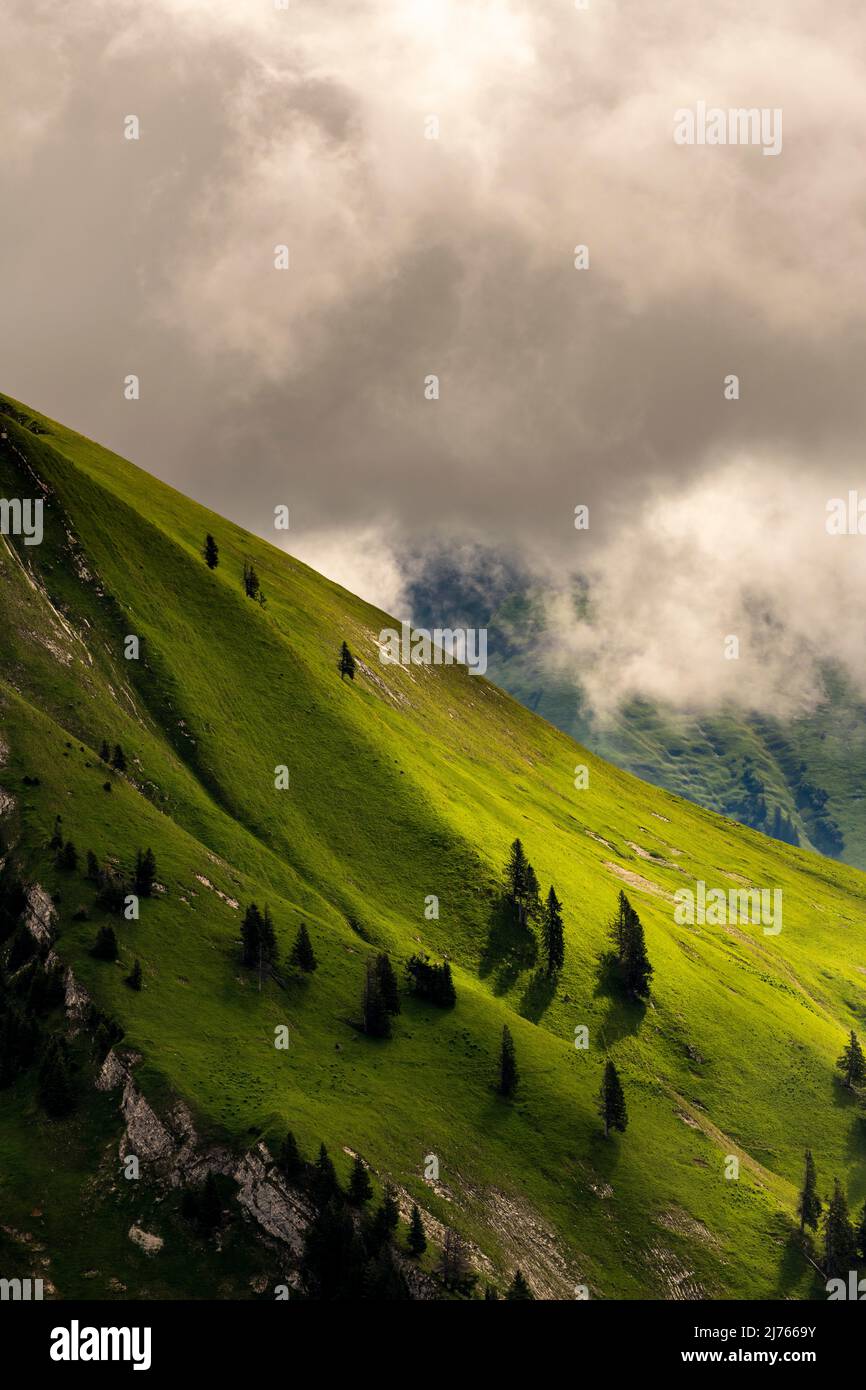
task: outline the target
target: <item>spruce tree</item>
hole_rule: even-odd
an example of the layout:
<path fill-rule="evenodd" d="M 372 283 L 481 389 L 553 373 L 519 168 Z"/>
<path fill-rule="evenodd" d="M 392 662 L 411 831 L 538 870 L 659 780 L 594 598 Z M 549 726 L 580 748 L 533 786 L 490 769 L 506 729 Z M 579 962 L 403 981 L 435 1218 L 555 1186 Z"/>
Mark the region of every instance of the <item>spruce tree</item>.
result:
<path fill-rule="evenodd" d="M 313 973 L 317 968 L 317 962 L 306 925 L 302 922 L 299 927 L 295 942 L 291 952 L 290 963 L 305 973 Z"/>
<path fill-rule="evenodd" d="M 247 560 L 244 565 L 243 583 L 246 596 L 252 599 L 260 601 L 260 595 L 261 591 L 259 578 L 251 562 Z"/>
<path fill-rule="evenodd" d="M 118 742 L 115 746 L 111 761 L 112 768 L 120 772 L 125 772 L 127 767 L 126 758 L 122 746 Z"/>
<path fill-rule="evenodd" d="M 395 1259 L 394 1254 L 389 1246 L 383 1246 L 376 1257 L 367 1264 L 364 1277 L 363 1295 L 365 1299 L 379 1301 L 409 1300 L 411 1295 L 405 1278 Z"/>
<path fill-rule="evenodd" d="M 370 1240 L 374 1249 L 378 1249 L 392 1238 L 397 1229 L 399 1222 L 399 1209 L 393 1187 L 389 1185 L 384 1191 L 381 1203 L 374 1216 L 370 1229 Z"/>
<path fill-rule="evenodd" d="M 99 758 L 108 765 L 111 759 L 111 752 L 109 744 L 106 740 L 103 739 L 100 746 Z"/>
<path fill-rule="evenodd" d="M 55 818 L 52 836 L 49 842 L 49 847 L 52 851 L 59 852 L 62 848 L 63 844 L 62 827 L 62 818 L 58 813 Z"/>
<path fill-rule="evenodd" d="M 312 1189 L 314 1198 L 320 1207 L 324 1207 L 331 1201 L 342 1197 L 335 1169 L 325 1145 L 321 1142 L 318 1156 L 313 1166 L 312 1179 Z"/>
<path fill-rule="evenodd" d="M 259 989 L 261 989 L 262 975 L 276 963 L 277 957 L 277 944 L 274 926 L 269 907 L 266 905 L 261 922 L 258 965 L 259 969 Z"/>
<path fill-rule="evenodd" d="M 142 988 L 142 968 L 139 960 L 135 959 L 132 969 L 126 980 L 127 985 L 136 992 L 140 992 Z"/>
<path fill-rule="evenodd" d="M 261 992 L 263 977 L 276 961 L 277 947 L 273 923 L 267 905 L 263 916 L 256 904 L 252 903 L 246 910 L 241 925 L 242 957 L 243 965 L 258 972 L 258 987 Z"/>
<path fill-rule="evenodd" d="M 514 1042 L 508 1026 L 504 1024 L 502 1032 L 499 1066 L 499 1093 L 505 1097 L 511 1097 L 516 1090 L 519 1078 Z"/>
<path fill-rule="evenodd" d="M 251 903 L 246 909 L 241 925 L 242 957 L 242 964 L 249 968 L 254 968 L 258 965 L 259 955 L 259 946 L 263 921 L 256 903 Z"/>
<path fill-rule="evenodd" d="M 96 855 L 92 850 L 88 850 L 86 858 L 87 865 L 86 878 L 93 882 L 98 882 L 100 870 L 98 861 Z"/>
<path fill-rule="evenodd" d="M 824 1255 L 825 1273 L 827 1278 L 843 1278 L 855 1266 L 857 1240 L 850 1221 L 847 1202 L 838 1179 L 834 1179 L 834 1192 L 828 1206 L 825 1221 L 825 1236 Z"/>
<path fill-rule="evenodd" d="M 553 886 L 551 886 L 546 900 L 542 922 L 542 940 L 546 961 L 546 972 L 550 977 L 556 974 L 562 969 L 564 962 L 564 932 L 561 908 Z"/>
<path fill-rule="evenodd" d="M 99 928 L 95 942 L 90 953 L 93 958 L 111 962 L 116 961 L 119 955 L 117 939 L 114 929 L 109 925 L 105 925 Z"/>
<path fill-rule="evenodd" d="M 407 1240 L 407 1248 L 412 1258 L 420 1258 L 425 1252 L 427 1248 L 427 1240 L 418 1204 L 413 1204 Z"/>
<path fill-rule="evenodd" d="M 353 1163 L 347 1195 L 348 1200 L 351 1205 L 360 1208 L 371 1199 L 373 1192 L 367 1168 L 360 1156 L 356 1156 Z"/>
<path fill-rule="evenodd" d="M 304 1180 L 306 1166 L 300 1154 L 296 1140 L 292 1131 L 288 1131 L 282 1143 L 278 1158 L 278 1167 L 285 1178 L 291 1185 L 298 1186 Z"/>
<path fill-rule="evenodd" d="M 390 1016 L 384 1001 L 376 962 L 371 961 L 366 964 L 363 1003 L 363 1024 L 365 1033 L 372 1037 L 387 1038 L 391 1036 L 391 1025 Z"/>
<path fill-rule="evenodd" d="M 537 915 L 541 907 L 540 896 L 540 885 L 533 867 L 527 859 L 526 870 L 526 886 L 524 910 L 524 921 Z"/>
<path fill-rule="evenodd" d="M 817 1178 L 814 1160 L 811 1151 L 807 1150 L 805 1154 L 805 1167 L 803 1184 L 798 1203 L 797 1211 L 800 1218 L 800 1231 L 803 1235 L 807 1226 L 816 1231 L 822 1208 L 822 1203 L 817 1190 Z"/>
<path fill-rule="evenodd" d="M 78 864 L 78 854 L 74 843 L 69 839 L 58 853 L 56 862 L 59 868 L 65 872 L 74 872 Z"/>
<path fill-rule="evenodd" d="M 522 1273 L 521 1269 L 517 1267 L 511 1284 L 505 1296 L 506 1301 L 523 1301 L 534 1300 L 534 1296 L 531 1291 Z"/>
<path fill-rule="evenodd" d="M 208 567 L 212 570 L 218 566 L 219 562 L 219 553 L 217 544 L 213 536 L 209 532 L 206 536 L 203 554 Z"/>
<path fill-rule="evenodd" d="M 634 913 L 627 926 L 625 947 L 621 964 L 623 981 L 629 994 L 635 999 L 648 997 L 653 969 L 647 954 L 643 927 L 636 913 Z"/>
<path fill-rule="evenodd" d="M 468 1291 L 474 1279 L 471 1274 L 466 1244 L 461 1235 L 452 1228 L 447 1228 L 445 1235 L 437 1271 L 446 1287 L 462 1292 Z"/>
<path fill-rule="evenodd" d="M 845 1085 L 851 1089 L 862 1084 L 866 1078 L 866 1060 L 857 1034 L 852 1029 L 848 1041 L 837 1063 L 837 1067 L 841 1071 Z"/>
<path fill-rule="evenodd" d="M 156 861 L 152 849 L 148 848 L 143 852 L 140 848 L 137 852 L 134 879 L 134 886 L 137 894 L 144 897 L 148 897 L 152 895 L 156 872 Z"/>
<path fill-rule="evenodd" d="M 625 949 L 627 928 L 630 919 L 634 914 L 628 899 L 621 889 L 618 895 L 617 911 L 610 928 L 610 934 L 614 944 L 617 959 L 621 960 Z"/>
<path fill-rule="evenodd" d="M 399 996 L 397 978 L 389 957 L 386 953 L 382 953 L 377 957 L 376 969 L 383 1006 L 390 1015 L 397 1015 L 402 1011 Z"/>
<path fill-rule="evenodd" d="M 341 675 L 341 681 L 348 675 L 349 679 L 353 681 L 354 679 L 356 667 L 355 661 L 344 639 L 342 642 L 338 668 Z"/>
<path fill-rule="evenodd" d="M 529 865 L 521 842 L 518 838 L 512 843 L 504 872 L 506 897 L 514 909 L 521 924 L 525 923 L 529 881 L 528 877 Z"/>
<path fill-rule="evenodd" d="M 599 1113 L 603 1121 L 605 1137 L 607 1137 L 612 1129 L 624 1132 L 627 1126 L 627 1114 L 624 1095 L 615 1066 L 609 1059 L 606 1063 L 599 1098 Z"/>

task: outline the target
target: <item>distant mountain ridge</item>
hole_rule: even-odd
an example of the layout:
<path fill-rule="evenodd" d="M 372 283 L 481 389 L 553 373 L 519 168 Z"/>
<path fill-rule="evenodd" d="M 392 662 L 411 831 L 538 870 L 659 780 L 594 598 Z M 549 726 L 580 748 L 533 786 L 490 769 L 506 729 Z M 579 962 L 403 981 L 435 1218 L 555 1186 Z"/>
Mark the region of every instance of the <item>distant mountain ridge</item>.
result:
<path fill-rule="evenodd" d="M 418 622 L 431 619 L 488 626 L 489 677 L 531 709 L 603 757 L 646 780 L 773 837 L 866 868 L 866 704 L 841 672 L 825 669 L 826 700 L 813 711 L 786 724 L 768 715 L 731 709 L 689 714 L 642 699 L 629 700 L 610 721 L 597 722 L 585 704 L 578 671 L 573 678 L 550 670 L 550 645 L 543 591 L 519 567 L 495 557 L 491 564 L 480 554 L 467 570 L 447 558 L 430 560 L 415 576 L 408 595 Z M 575 597 L 575 621 L 579 621 L 587 596 L 581 587 Z M 492 572 L 496 577 L 485 589 L 485 574 Z"/>

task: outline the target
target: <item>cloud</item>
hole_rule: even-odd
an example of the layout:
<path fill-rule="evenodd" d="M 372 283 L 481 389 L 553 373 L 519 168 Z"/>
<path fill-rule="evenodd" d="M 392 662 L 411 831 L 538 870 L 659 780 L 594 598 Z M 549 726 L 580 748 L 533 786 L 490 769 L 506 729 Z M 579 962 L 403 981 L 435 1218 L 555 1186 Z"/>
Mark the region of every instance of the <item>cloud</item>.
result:
<path fill-rule="evenodd" d="M 860 366 L 866 335 L 866 214 L 856 179 L 866 125 L 866 17 L 853 0 L 820 11 L 804 2 L 639 7 L 597 0 L 587 10 L 526 0 L 361 0 L 336 8 L 295 0 L 284 11 L 261 1 L 116 0 L 79 7 L 13 0 L 3 41 L 10 78 L 2 96 L 4 341 L 0 347 L 2 388 L 72 424 L 252 529 L 269 535 L 274 504 L 291 507 L 291 547 L 387 604 L 403 602 L 396 562 L 428 548 L 484 544 L 541 573 L 592 569 L 599 611 L 637 615 L 660 642 L 623 628 L 613 667 L 657 692 L 679 686 L 683 699 L 710 699 L 716 639 L 719 626 L 745 625 L 743 591 L 769 592 L 777 609 L 799 588 L 797 552 L 765 531 L 783 489 L 795 535 L 810 532 L 813 500 L 858 483 L 865 422 Z M 750 147 L 677 147 L 672 137 L 675 110 L 696 103 L 782 108 L 784 145 L 776 160 Z M 853 577 L 838 545 L 815 562 L 813 640 L 835 649 L 857 614 Z M 767 700 L 783 694 L 781 638 L 751 622 L 749 642 L 762 644 L 776 676 L 753 669 L 750 685 Z M 707 506 L 728 515 L 736 564 L 706 544 Z M 591 505 L 592 530 L 577 536 L 571 520 L 576 502 Z M 141 376 L 141 401 L 123 401 L 126 373 Z M 140 116 L 141 141 L 123 140 L 123 116 Z M 723 399 L 723 378 L 740 375 L 740 401 Z M 589 246 L 590 269 L 574 269 L 574 246 Z M 289 246 L 290 270 L 274 269 L 276 245 Z M 440 400 L 424 399 L 427 375 L 440 377 Z M 726 493 L 745 484 L 748 515 Z M 700 676 L 678 647 L 701 651 Z M 439 139 L 424 138 L 431 114 L 439 119 Z M 609 672 L 599 654 L 599 697 Z"/>

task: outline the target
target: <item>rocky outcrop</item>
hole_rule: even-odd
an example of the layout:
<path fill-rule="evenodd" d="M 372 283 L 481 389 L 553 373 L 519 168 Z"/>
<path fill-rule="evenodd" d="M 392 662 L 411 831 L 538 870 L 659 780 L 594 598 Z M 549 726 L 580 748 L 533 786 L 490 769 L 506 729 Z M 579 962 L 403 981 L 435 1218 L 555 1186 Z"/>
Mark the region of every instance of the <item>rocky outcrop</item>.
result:
<path fill-rule="evenodd" d="M 50 947 L 54 936 L 54 921 L 57 914 L 49 894 L 36 882 L 26 890 L 26 905 L 23 918 L 23 925 L 39 946 Z"/>
<path fill-rule="evenodd" d="M 146 1231 L 134 1224 L 130 1228 L 128 1235 L 129 1239 L 147 1254 L 151 1255 L 157 1253 L 162 1249 L 164 1242 L 162 1238 L 155 1234 Z"/>
<path fill-rule="evenodd" d="M 226 1146 L 201 1147 L 189 1109 L 180 1102 L 164 1117 L 158 1116 L 135 1082 L 133 1068 L 140 1058 L 134 1054 L 120 1056 L 113 1048 L 106 1056 L 95 1085 L 102 1091 L 120 1090 L 120 1110 L 126 1125 L 120 1143 L 120 1159 L 134 1156 L 151 1170 L 149 1176 L 169 1187 L 197 1186 L 212 1172 L 227 1174 L 237 1183 L 237 1203 L 268 1237 L 280 1243 L 295 1260 L 302 1253 L 304 1234 L 315 1213 L 305 1195 L 286 1185 L 264 1143 L 239 1158 Z"/>
<path fill-rule="evenodd" d="M 304 1234 L 313 1217 L 313 1208 L 297 1190 L 288 1187 L 280 1177 L 265 1145 L 261 1143 L 254 1150 L 245 1155 L 233 1174 L 238 1186 L 237 1199 L 242 1208 L 271 1236 L 287 1245 L 295 1258 L 302 1254 Z"/>

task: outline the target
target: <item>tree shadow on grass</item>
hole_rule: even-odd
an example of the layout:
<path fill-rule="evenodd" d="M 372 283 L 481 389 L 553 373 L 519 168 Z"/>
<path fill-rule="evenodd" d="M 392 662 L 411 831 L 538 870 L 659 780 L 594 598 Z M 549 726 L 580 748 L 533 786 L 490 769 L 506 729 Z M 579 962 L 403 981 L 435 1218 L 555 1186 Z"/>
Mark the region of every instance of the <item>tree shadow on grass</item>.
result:
<path fill-rule="evenodd" d="M 521 924 L 514 909 L 503 896 L 494 901 L 491 908 L 487 940 L 480 959 L 479 973 L 482 979 L 493 975 L 493 992 L 498 995 L 506 992 L 515 982 L 519 974 L 535 965 L 538 953 L 538 944 L 534 933 L 528 925 Z"/>
<path fill-rule="evenodd" d="M 810 1297 L 812 1293 L 825 1295 L 821 1274 L 806 1257 L 807 1251 L 816 1264 L 820 1264 L 820 1260 L 811 1240 L 802 1236 L 798 1229 L 792 1229 L 787 1221 L 780 1217 L 778 1222 L 785 1227 L 781 1258 L 778 1269 L 778 1280 L 776 1292 L 779 1296 L 799 1298 Z M 808 1292 L 803 1291 L 808 1287 Z"/>
<path fill-rule="evenodd" d="M 623 1037 L 634 1035 L 638 1031 L 646 1013 L 646 1005 L 644 1001 L 635 1000 L 629 996 L 623 986 L 616 957 L 613 952 L 607 951 L 599 954 L 596 984 L 594 995 L 607 1001 L 606 1008 L 598 1027 L 603 1044 L 606 1048 Z"/>
<path fill-rule="evenodd" d="M 598 1119 L 598 1128 L 591 1133 L 589 1140 L 587 1159 L 596 1177 L 612 1185 L 621 1157 L 621 1143 L 628 1143 L 628 1132 L 624 1135 L 613 1131 L 608 1137 L 604 1135 L 601 1118 Z"/>
<path fill-rule="evenodd" d="M 544 969 L 539 967 L 532 974 L 525 987 L 519 1006 L 520 1014 L 536 1024 L 552 1002 L 556 988 L 556 977 L 551 975 Z"/>

